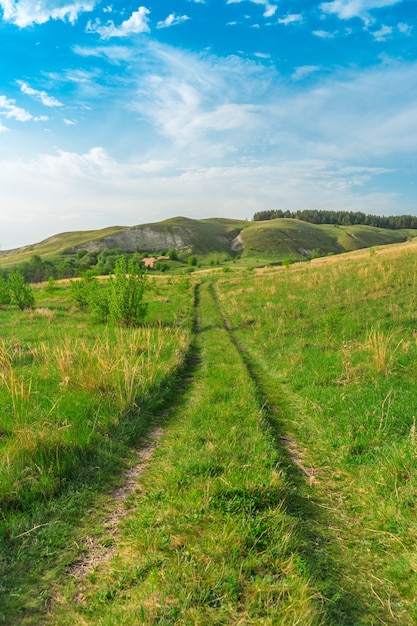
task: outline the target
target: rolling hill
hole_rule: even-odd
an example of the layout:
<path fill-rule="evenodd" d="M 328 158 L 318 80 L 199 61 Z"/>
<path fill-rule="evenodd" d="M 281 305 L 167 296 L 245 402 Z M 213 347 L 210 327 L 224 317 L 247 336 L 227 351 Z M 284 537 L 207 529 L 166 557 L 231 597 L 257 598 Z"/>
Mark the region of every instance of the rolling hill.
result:
<path fill-rule="evenodd" d="M 262 222 L 253 222 L 223 218 L 217 218 L 197 220 L 183 217 L 176 217 L 164 221 L 130 227 L 115 226 L 99 230 L 61 233 L 35 244 L 11 250 L 0 252 L 0 266 L 11 266 L 27 260 L 35 254 L 47 259 L 76 254 L 77 250 L 100 251 L 110 248 L 119 248 L 127 252 L 137 251 L 153 253 L 175 248 L 180 255 L 195 254 L 202 256 L 221 254 L 231 257 L 238 255 L 276 261 L 288 258 L 299 260 L 308 256 L 314 249 L 323 255 L 330 253 L 337 254 L 358 249 L 402 242 L 417 235 L 416 230 L 390 230 L 366 226 L 351 226 L 317 225 L 290 218 L 280 218 Z"/>

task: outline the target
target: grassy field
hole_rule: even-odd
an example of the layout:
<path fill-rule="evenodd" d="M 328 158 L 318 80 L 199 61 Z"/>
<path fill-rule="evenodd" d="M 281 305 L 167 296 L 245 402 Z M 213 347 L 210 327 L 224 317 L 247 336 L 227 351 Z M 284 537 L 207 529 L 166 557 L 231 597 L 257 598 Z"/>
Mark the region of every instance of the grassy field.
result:
<path fill-rule="evenodd" d="M 76 527 L 97 496 L 120 480 L 120 470 L 128 465 L 133 444 L 147 431 L 152 414 L 169 396 L 186 361 L 192 335 L 193 315 L 193 288 L 183 282 L 166 286 L 161 281 L 150 288 L 148 324 L 142 328 L 132 329 L 93 325 L 88 317 L 73 308 L 68 288 L 57 288 L 52 296 L 37 290 L 37 308 L 19 314 L 12 309 L 1 311 L 0 370 L 0 571 L 0 622 L 16 623 L 28 610 L 36 613 L 44 604 L 39 580 L 49 570 L 52 577 L 63 571 L 74 547 Z"/>
<path fill-rule="evenodd" d="M 417 399 L 417 244 L 410 242 L 275 268 L 201 272 L 188 277 L 160 279 L 151 283 L 148 317 L 143 328 L 123 331 L 95 325 L 83 314 L 72 310 L 65 288 L 50 296 L 39 290 L 34 312 L 1 311 L 2 331 L 0 351 L 1 539 L 0 616 L 6 624 L 167 624 L 410 625 L 417 623 L 416 587 Z M 155 423 L 164 427 L 160 443 L 127 501 L 118 536 L 109 537 L 103 520 L 112 506 L 112 490 L 135 460 L 135 448 L 146 445 L 146 434 Z M 100 545 L 103 557 L 84 578 L 70 573 L 72 568 L 87 552 L 91 536 Z"/>
<path fill-rule="evenodd" d="M 217 282 L 219 299 L 245 357 L 265 396 L 265 401 L 280 412 L 283 437 L 304 470 L 311 494 L 326 514 L 320 523 L 328 543 L 326 550 L 331 558 L 342 565 L 339 592 L 344 597 L 356 597 L 357 613 L 354 624 L 414 624 L 417 619 L 415 592 L 417 582 L 415 497 L 417 476 L 416 405 L 417 392 L 415 363 L 417 356 L 416 245 L 386 249 L 382 253 L 367 253 L 290 268 L 278 272 L 264 271 L 243 280 L 238 278 Z M 314 527 L 316 520 L 307 520 L 307 526 Z"/>

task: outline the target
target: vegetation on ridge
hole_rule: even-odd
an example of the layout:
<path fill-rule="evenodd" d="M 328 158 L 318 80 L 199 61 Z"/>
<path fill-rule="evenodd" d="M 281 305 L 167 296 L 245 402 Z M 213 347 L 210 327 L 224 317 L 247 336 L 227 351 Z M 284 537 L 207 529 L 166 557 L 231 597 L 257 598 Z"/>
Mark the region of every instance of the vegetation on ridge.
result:
<path fill-rule="evenodd" d="M 279 218 L 292 218 L 316 224 L 331 224 L 348 226 L 353 225 L 364 225 L 393 230 L 404 229 L 417 229 L 417 216 L 409 215 L 382 216 L 349 211 L 315 210 L 310 209 L 293 211 L 285 210 L 267 210 L 256 212 L 253 217 L 253 221 L 261 221 Z"/>

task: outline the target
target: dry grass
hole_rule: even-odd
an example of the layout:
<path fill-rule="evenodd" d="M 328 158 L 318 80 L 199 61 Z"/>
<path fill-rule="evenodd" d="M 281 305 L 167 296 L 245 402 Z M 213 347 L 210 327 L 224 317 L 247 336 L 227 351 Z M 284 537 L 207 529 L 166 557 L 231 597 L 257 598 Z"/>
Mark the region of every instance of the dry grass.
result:
<path fill-rule="evenodd" d="M 391 373 L 395 363 L 395 358 L 403 343 L 402 339 L 398 339 L 398 333 L 393 330 L 385 332 L 380 328 L 376 327 L 368 332 L 365 342 L 365 348 L 369 355 L 371 369 L 379 374 L 389 375 Z"/>

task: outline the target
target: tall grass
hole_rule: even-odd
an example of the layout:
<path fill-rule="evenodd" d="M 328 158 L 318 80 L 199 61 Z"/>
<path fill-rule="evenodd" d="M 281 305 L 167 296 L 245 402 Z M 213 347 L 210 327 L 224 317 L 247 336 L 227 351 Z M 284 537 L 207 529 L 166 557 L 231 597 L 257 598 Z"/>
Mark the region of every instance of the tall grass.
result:
<path fill-rule="evenodd" d="M 0 391 L 3 407 L 0 414 L 1 429 L 7 434 L 0 463 L 0 500 L 9 504 L 29 501 L 38 493 L 45 497 L 55 492 L 68 472 L 72 473 L 91 447 L 104 444 L 112 429 L 123 421 L 125 414 L 134 410 L 140 417 L 140 407 L 182 363 L 189 347 L 190 333 L 183 328 L 151 328 L 112 330 L 103 329 L 99 338 L 92 339 L 63 337 L 54 340 L 54 344 L 39 350 L 31 368 L 19 368 L 11 353 L 13 346 L 4 341 L 0 347 Z"/>
<path fill-rule="evenodd" d="M 115 329 L 101 325 L 92 325 L 88 317 L 72 309 L 67 289 L 57 289 L 52 298 L 40 290 L 36 294 L 39 309 L 22 313 L 6 309 L 1 311 L 0 368 L 0 621 L 19 623 L 27 613 L 36 612 L 43 606 L 43 592 L 38 588 L 47 572 L 63 571 L 68 555 L 76 544 L 76 528 L 94 500 L 100 500 L 101 492 L 117 482 L 117 477 L 130 457 L 132 448 L 149 426 L 152 410 L 161 405 L 175 386 L 177 374 L 187 358 L 192 334 L 193 292 L 191 287 L 180 293 L 176 286 L 169 286 L 170 300 L 162 306 L 152 300 L 163 296 L 168 286 L 161 281 L 158 297 L 153 291 L 148 295 L 151 313 L 149 325 L 135 329 Z M 179 308 L 183 312 L 181 323 L 175 323 Z"/>
<path fill-rule="evenodd" d="M 359 593 L 364 609 L 357 623 L 415 624 L 417 617 L 414 596 L 417 579 L 414 556 L 417 527 L 413 514 L 417 484 L 417 454 L 415 439 L 415 418 L 417 410 L 417 347 L 415 339 L 417 320 L 415 245 L 408 244 L 402 248 L 330 259 L 278 270 L 259 271 L 255 275 L 223 278 L 218 283 L 219 299 L 248 358 L 268 389 L 269 401 L 280 407 L 281 427 L 297 439 L 307 466 L 315 468 L 314 495 L 319 498 L 325 511 L 330 554 L 346 563 L 345 574 L 341 581 L 340 594 Z M 254 320 L 249 326 L 246 322 L 249 316 Z"/>
<path fill-rule="evenodd" d="M 391 329 L 385 333 L 381 328 L 377 327 L 368 332 L 365 342 L 365 349 L 369 352 L 372 367 L 376 373 L 388 375 L 392 372 L 392 368 L 395 362 L 395 358 L 398 351 L 401 347 L 403 340 L 398 338 L 396 330 Z"/>

